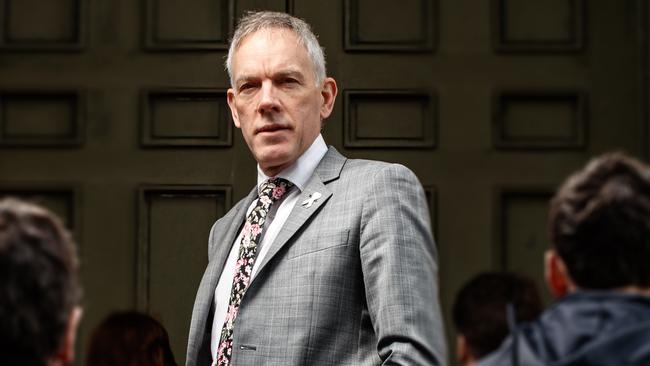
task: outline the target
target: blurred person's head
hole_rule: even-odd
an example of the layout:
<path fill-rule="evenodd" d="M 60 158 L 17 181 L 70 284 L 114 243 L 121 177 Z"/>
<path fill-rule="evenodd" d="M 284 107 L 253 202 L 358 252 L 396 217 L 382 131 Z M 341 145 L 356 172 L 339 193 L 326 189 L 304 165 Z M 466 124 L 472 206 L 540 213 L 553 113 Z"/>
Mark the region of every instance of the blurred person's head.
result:
<path fill-rule="evenodd" d="M 109 315 L 95 330 L 90 341 L 86 362 L 87 366 L 177 366 L 172 353 L 167 332 L 159 322 L 148 315 L 132 311 L 118 312 Z"/>
<path fill-rule="evenodd" d="M 80 300 L 80 286 L 78 280 L 78 265 L 75 247 L 70 235 L 56 216 L 45 209 L 36 205 L 9 198 L 0 200 L 0 365 L 14 365 L 26 366 L 35 365 L 65 365 L 73 360 L 75 335 L 81 311 L 78 305 Z"/>
<path fill-rule="evenodd" d="M 549 226 L 552 248 L 546 253 L 546 275 L 549 286 L 554 295 L 559 297 L 578 289 L 599 290 L 616 290 L 636 292 L 650 291 L 650 166 L 621 153 L 609 153 L 593 159 L 586 166 L 569 177 L 561 186 L 551 202 L 549 217 Z"/>
<path fill-rule="evenodd" d="M 522 275 L 508 272 L 484 272 L 475 276 L 462 287 L 456 297 L 452 312 L 452 317 L 457 333 L 457 358 L 461 365 L 472 365 L 479 359 L 497 349 L 510 332 L 507 316 L 507 308 L 511 305 L 516 323 L 534 320 L 543 311 L 543 305 L 536 285 L 532 280 Z"/>

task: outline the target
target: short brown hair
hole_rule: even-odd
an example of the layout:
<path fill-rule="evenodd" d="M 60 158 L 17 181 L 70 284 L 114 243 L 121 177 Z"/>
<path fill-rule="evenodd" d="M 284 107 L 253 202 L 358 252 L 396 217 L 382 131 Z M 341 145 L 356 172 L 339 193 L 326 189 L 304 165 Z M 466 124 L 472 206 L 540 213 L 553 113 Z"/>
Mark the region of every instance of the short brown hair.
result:
<path fill-rule="evenodd" d="M 75 247 L 70 235 L 56 215 L 41 207 L 15 199 L 0 199 L 0 353 L 4 359 L 21 359 L 30 358 L 43 361 L 53 354 L 61 345 L 73 308 L 79 303 L 81 290 L 78 281 L 78 265 Z"/>
<path fill-rule="evenodd" d="M 474 358 L 478 359 L 492 352 L 497 349 L 510 332 L 507 316 L 507 307 L 509 303 L 513 306 L 515 321 L 520 322 L 531 321 L 538 317 L 544 308 L 536 285 L 533 280 L 520 274 L 508 272 L 484 272 L 475 276 L 463 286 L 457 295 L 452 310 L 452 318 L 457 331 L 464 336 L 470 352 Z"/>
<path fill-rule="evenodd" d="M 590 289 L 610 289 L 632 285 L 644 287 L 650 286 L 650 166 L 622 153 L 608 153 L 592 160 L 581 170 L 570 176 L 562 185 L 551 202 L 549 217 L 549 225 L 550 237 L 554 247 L 566 265 L 572 279 L 578 287 Z"/>
<path fill-rule="evenodd" d="M 116 312 L 109 315 L 95 330 L 90 341 L 86 363 L 89 366 L 177 366 L 169 342 L 168 333 L 160 323 L 149 315 L 133 311 Z"/>

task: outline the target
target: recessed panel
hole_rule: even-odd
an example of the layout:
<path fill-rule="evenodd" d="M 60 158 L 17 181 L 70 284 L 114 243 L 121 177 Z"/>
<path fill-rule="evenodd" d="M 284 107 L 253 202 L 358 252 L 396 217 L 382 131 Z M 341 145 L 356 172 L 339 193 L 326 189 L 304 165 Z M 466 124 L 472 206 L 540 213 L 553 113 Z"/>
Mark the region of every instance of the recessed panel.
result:
<path fill-rule="evenodd" d="M 586 137 L 586 99 L 580 92 L 527 92 L 503 92 L 495 96 L 494 129 L 495 147 L 507 149 L 547 149 L 580 148 L 584 146 Z"/>
<path fill-rule="evenodd" d="M 526 1 L 504 0 L 492 0 L 495 48 L 500 51 L 524 52 L 537 51 L 547 51 L 556 52 L 577 51 L 583 48 L 583 20 L 584 4 L 582 0 L 538 0 Z"/>
<path fill-rule="evenodd" d="M 344 101 L 345 147 L 435 147 L 435 100 L 432 94 L 426 92 L 397 90 L 381 91 L 344 91 Z"/>
<path fill-rule="evenodd" d="M 232 146 L 232 124 L 230 114 L 225 95 L 225 90 L 207 89 L 177 89 L 175 90 L 162 90 L 146 92 L 144 98 L 142 143 L 146 146 Z"/>
<path fill-rule="evenodd" d="M 4 29 L 1 48 L 27 49 L 75 49 L 80 47 L 81 43 L 82 17 L 82 0 L 50 0 L 46 1 L 36 0 L 5 0 L 0 2 L 0 6 L 4 6 L 2 25 Z"/>
<path fill-rule="evenodd" d="M 215 186 L 185 187 L 180 186 L 154 186 L 140 189 L 140 214 L 138 271 L 139 275 L 138 292 L 138 302 L 140 309 L 159 316 L 169 332 L 173 351 L 179 364 L 183 364 L 193 303 L 201 277 L 207 265 L 208 238 L 211 227 L 215 221 L 226 213 L 230 206 L 230 188 Z"/>
<path fill-rule="evenodd" d="M 81 144 L 83 122 L 79 95 L 74 92 L 0 92 L 0 146 L 72 146 Z"/>
<path fill-rule="evenodd" d="M 400 1 L 382 0 L 345 0 L 345 49 L 352 51 L 427 51 L 433 50 L 434 44 L 435 10 L 436 4 L 435 0 L 404 0 Z"/>
<path fill-rule="evenodd" d="M 194 1 L 172 0 L 147 0 L 146 48 L 162 50 L 189 49 L 205 50 L 216 49 L 227 49 L 229 36 L 232 29 L 234 10 L 233 0 L 198 0 Z"/>
<path fill-rule="evenodd" d="M 549 202 L 552 195 L 550 189 L 507 189 L 499 193 L 499 208 L 496 216 L 499 221 L 497 227 L 498 233 L 495 253 L 498 259 L 498 269 L 522 273 L 536 280 L 540 290 L 545 288 L 543 275 L 544 271 L 543 263 L 544 253 L 550 246 L 547 231 L 547 222 Z"/>

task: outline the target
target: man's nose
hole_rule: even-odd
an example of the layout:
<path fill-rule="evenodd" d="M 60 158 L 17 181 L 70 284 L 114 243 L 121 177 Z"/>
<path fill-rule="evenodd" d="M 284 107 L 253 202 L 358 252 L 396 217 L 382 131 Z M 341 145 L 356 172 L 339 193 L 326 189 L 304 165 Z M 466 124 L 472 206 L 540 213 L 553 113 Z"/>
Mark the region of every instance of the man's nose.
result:
<path fill-rule="evenodd" d="M 271 81 L 264 81 L 262 84 L 260 94 L 260 98 L 258 106 L 258 111 L 261 113 L 272 111 L 277 111 L 279 107 L 277 96 L 277 92 L 276 88 Z"/>

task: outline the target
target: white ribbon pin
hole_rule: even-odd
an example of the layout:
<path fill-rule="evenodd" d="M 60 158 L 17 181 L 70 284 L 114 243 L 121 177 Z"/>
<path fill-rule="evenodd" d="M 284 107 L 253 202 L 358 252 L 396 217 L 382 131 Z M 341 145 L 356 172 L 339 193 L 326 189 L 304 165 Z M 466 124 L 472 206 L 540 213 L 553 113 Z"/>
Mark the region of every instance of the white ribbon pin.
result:
<path fill-rule="evenodd" d="M 303 201 L 301 205 L 307 207 L 305 208 L 310 208 L 314 202 L 315 202 L 320 198 L 322 197 L 321 193 L 317 192 L 315 192 L 311 194 L 310 193 L 309 198 L 308 198 L 304 201 Z"/>

